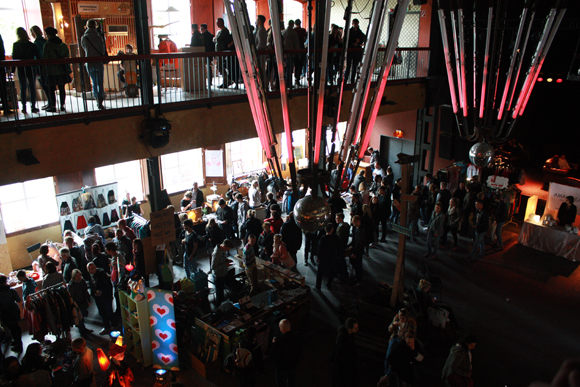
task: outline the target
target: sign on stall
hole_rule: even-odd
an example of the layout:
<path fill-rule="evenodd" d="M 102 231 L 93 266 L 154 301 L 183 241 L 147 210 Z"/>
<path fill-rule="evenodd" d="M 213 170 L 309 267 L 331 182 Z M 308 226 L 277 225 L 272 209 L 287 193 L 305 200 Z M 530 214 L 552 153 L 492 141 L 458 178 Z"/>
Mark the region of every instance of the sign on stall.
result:
<path fill-rule="evenodd" d="M 174 213 L 173 209 L 170 208 L 159 211 L 151 213 L 150 217 L 151 219 L 151 236 L 152 240 L 151 242 L 153 246 L 164 244 L 176 240 L 175 233 Z"/>
<path fill-rule="evenodd" d="M 495 189 L 504 189 L 508 188 L 509 184 L 509 179 L 505 177 L 499 176 L 488 176 L 487 183 L 488 186 Z"/>

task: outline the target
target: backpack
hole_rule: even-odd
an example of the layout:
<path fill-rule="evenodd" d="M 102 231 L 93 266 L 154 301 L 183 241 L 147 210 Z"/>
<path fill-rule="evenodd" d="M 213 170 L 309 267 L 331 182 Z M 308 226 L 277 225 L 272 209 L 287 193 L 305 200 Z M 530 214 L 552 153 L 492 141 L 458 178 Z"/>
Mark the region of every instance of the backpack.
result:
<path fill-rule="evenodd" d="M 64 201 L 61 203 L 60 210 L 60 215 L 63 216 L 70 215 L 71 213 L 70 207 L 66 201 Z"/>
<path fill-rule="evenodd" d="M 98 208 L 102 208 L 106 206 L 107 206 L 107 201 L 106 201 L 104 196 L 103 193 L 99 193 L 97 199 L 97 206 Z"/>
<path fill-rule="evenodd" d="M 74 213 L 75 212 L 84 210 L 83 209 L 83 207 L 80 195 L 76 198 L 73 198 L 72 204 Z"/>
<path fill-rule="evenodd" d="M 114 204 L 116 202 L 114 190 L 109 190 L 108 195 L 108 200 L 109 204 Z"/>

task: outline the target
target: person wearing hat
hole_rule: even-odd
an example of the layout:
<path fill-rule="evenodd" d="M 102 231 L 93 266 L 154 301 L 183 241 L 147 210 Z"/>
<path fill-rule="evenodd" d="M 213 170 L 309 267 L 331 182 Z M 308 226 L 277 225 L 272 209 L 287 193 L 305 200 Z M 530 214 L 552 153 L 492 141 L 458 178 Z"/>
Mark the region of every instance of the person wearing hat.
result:
<path fill-rule="evenodd" d="M 126 345 L 120 346 L 116 344 L 113 344 L 110 349 L 109 354 L 109 358 L 111 359 L 109 367 L 110 373 L 108 379 L 108 385 L 112 387 L 130 387 L 134 378 L 133 374 L 129 366 L 124 360 L 126 349 Z"/>

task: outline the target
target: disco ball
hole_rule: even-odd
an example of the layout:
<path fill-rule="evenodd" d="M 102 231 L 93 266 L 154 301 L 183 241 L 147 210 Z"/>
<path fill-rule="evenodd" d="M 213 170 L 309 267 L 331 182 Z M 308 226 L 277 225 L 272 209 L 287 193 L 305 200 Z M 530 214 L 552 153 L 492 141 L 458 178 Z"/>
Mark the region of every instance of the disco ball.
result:
<path fill-rule="evenodd" d="M 297 201 L 293 211 L 295 221 L 301 229 L 307 232 L 316 232 L 323 228 L 330 219 L 331 214 L 330 207 L 324 198 L 316 196 L 309 195 Z"/>
<path fill-rule="evenodd" d="M 469 155 L 471 162 L 475 165 L 479 167 L 486 167 L 491 162 L 495 155 L 494 148 L 486 142 L 480 142 L 475 144 L 470 148 Z"/>

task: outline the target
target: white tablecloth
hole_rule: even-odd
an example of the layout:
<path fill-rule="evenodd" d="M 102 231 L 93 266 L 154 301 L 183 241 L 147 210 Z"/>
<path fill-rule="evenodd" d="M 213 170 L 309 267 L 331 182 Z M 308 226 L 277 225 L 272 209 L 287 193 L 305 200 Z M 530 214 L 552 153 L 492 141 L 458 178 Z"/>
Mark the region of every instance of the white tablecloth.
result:
<path fill-rule="evenodd" d="M 518 241 L 519 243 L 532 248 L 559 256 L 566 258 L 573 261 L 580 261 L 580 236 L 566 231 L 558 227 L 550 227 L 526 221 L 524 221 Z"/>

